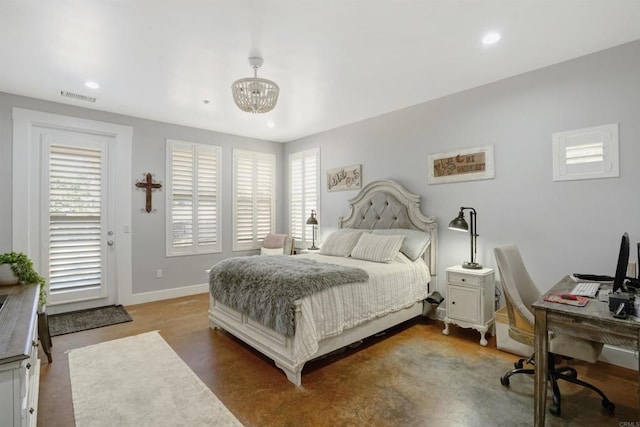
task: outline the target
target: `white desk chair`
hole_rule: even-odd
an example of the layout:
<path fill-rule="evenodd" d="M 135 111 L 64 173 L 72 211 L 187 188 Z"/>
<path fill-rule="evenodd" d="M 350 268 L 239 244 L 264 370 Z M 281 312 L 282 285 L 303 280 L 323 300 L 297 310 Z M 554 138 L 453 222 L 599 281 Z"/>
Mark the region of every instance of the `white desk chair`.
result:
<path fill-rule="evenodd" d="M 516 341 L 532 346 L 534 345 L 534 325 L 535 321 L 532 304 L 541 299 L 542 295 L 532 280 L 527 271 L 519 251 L 515 245 L 495 247 L 494 252 L 500 274 L 507 307 L 509 322 L 509 336 Z M 597 387 L 578 379 L 576 370 L 570 366 L 556 367 L 554 361 L 554 354 L 586 361 L 592 363 L 596 362 L 603 348 L 603 344 L 585 339 L 561 334 L 551 334 L 549 338 L 548 377 L 552 385 L 553 403 L 549 410 L 554 415 L 561 415 L 561 396 L 557 380 L 560 379 L 589 388 L 599 394 L 602 399 L 602 406 L 607 410 L 613 412 L 616 406 Z M 524 363 L 534 365 L 533 355 L 528 359 L 521 359 L 514 364 L 515 368 L 505 373 L 500 380 L 502 385 L 509 386 L 511 376 L 519 373 L 534 374 L 534 368 L 524 368 Z"/>

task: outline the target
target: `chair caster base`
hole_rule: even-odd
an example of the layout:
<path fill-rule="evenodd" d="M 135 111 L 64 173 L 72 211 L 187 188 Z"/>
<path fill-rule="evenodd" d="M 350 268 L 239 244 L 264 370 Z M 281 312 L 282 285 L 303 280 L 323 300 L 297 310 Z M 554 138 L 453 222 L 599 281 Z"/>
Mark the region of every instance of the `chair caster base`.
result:
<path fill-rule="evenodd" d="M 608 400 L 604 399 L 603 401 L 602 399 L 602 407 L 609 412 L 612 413 L 615 411 L 615 404 L 612 402 Z"/>

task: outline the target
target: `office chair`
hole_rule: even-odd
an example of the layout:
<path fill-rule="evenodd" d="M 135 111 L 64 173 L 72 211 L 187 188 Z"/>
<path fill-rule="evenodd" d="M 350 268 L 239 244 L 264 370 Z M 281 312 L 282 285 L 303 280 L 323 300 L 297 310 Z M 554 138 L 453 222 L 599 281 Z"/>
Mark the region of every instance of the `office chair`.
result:
<path fill-rule="evenodd" d="M 516 341 L 533 346 L 535 341 L 534 328 L 535 320 L 531 304 L 541 299 L 541 294 L 529 275 L 527 271 L 519 251 L 515 245 L 495 247 L 494 252 L 503 287 L 509 322 L 509 336 Z M 576 370 L 570 366 L 556 367 L 554 358 L 554 354 L 566 358 L 583 360 L 592 363 L 596 362 L 603 348 L 603 344 L 584 339 L 555 333 L 549 335 L 548 379 L 552 386 L 553 403 L 549 409 L 550 413 L 557 416 L 561 414 L 561 397 L 558 383 L 559 379 L 583 386 L 598 393 L 602 399 L 602 406 L 607 410 L 613 413 L 615 406 L 600 389 L 588 383 L 578 379 Z M 514 365 L 515 369 L 508 371 L 501 377 L 500 381 L 503 386 L 509 386 L 511 376 L 522 373 L 533 374 L 535 368 L 525 368 L 524 363 L 535 365 L 533 354 L 529 359 L 520 359 Z"/>

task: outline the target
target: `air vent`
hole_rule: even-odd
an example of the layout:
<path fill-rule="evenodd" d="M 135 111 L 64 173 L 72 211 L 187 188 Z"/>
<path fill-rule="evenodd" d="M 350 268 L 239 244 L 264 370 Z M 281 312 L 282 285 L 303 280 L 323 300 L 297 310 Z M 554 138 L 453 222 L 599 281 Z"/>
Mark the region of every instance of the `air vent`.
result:
<path fill-rule="evenodd" d="M 82 101 L 90 102 L 94 103 L 96 102 L 96 98 L 70 92 L 66 91 L 61 91 L 60 93 L 62 97 L 67 97 Z"/>

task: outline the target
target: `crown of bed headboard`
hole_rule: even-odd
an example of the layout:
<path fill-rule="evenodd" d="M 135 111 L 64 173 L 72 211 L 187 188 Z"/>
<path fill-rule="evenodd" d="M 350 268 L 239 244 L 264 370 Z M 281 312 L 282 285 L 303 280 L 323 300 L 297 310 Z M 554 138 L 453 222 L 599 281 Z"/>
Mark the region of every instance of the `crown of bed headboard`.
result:
<path fill-rule="evenodd" d="M 436 276 L 437 258 L 437 225 L 435 218 L 424 215 L 421 210 L 420 201 L 420 196 L 410 193 L 401 185 L 394 181 L 388 180 L 374 181 L 363 187 L 359 194 L 348 201 L 350 210 L 349 214 L 346 218 L 339 217 L 339 228 L 376 229 L 382 229 L 399 228 L 414 229 L 426 232 L 431 235 L 431 243 L 429 249 L 425 255 L 425 260 L 429 266 L 432 276 Z"/>

